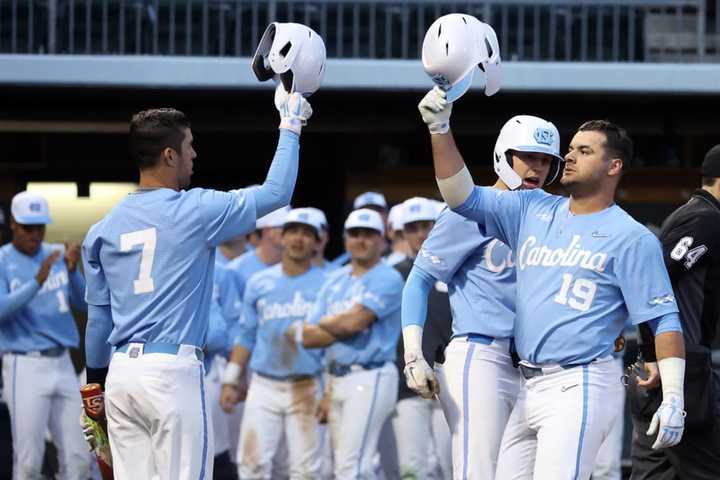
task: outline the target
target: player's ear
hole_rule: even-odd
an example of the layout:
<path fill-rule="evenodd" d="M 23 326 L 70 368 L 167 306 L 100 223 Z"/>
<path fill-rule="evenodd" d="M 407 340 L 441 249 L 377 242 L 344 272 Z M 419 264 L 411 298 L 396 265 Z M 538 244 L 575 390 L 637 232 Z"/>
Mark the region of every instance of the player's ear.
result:
<path fill-rule="evenodd" d="M 609 164 L 608 176 L 621 176 L 623 168 L 623 163 L 622 159 L 618 158 L 611 158 Z"/>
<path fill-rule="evenodd" d="M 169 147 L 167 147 L 162 150 L 161 156 L 161 160 L 166 166 L 171 167 L 176 167 L 175 153 L 173 149 Z"/>

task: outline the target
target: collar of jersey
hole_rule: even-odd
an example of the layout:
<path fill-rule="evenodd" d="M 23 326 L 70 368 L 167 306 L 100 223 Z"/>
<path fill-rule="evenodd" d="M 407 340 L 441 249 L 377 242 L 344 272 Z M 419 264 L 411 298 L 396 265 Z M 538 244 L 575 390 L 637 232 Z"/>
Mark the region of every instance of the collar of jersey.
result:
<path fill-rule="evenodd" d="M 703 189 L 697 189 L 693 194 L 693 195 L 701 198 L 707 201 L 719 211 L 720 211 L 720 202 L 710 193 Z"/>

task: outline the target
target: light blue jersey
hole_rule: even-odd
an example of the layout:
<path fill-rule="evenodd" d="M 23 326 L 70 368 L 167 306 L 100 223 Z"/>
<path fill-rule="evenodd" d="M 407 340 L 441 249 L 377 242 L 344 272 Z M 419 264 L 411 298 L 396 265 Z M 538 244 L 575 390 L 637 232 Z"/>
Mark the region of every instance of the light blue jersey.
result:
<path fill-rule="evenodd" d="M 278 264 L 253 275 L 247 284 L 243 302 L 243 320 L 236 343 L 252 353 L 250 368 L 258 373 L 275 378 L 286 378 L 303 375 L 316 375 L 321 371 L 322 350 L 306 350 L 302 346 L 298 346 L 286 337 L 286 332 L 294 321 L 304 320 L 310 311 L 326 278 L 325 272 L 313 266 L 301 276 L 288 276 L 283 272 L 282 265 Z"/>
<path fill-rule="evenodd" d="M 614 340 L 622 331 L 627 319 L 636 324 L 678 312 L 658 239 L 617 205 L 592 214 L 576 215 L 569 212 L 569 198 L 547 194 L 540 190 L 505 192 L 485 187 L 475 187 L 468 199 L 454 210 L 484 226 L 487 234 L 499 238 L 516 252 L 517 289 L 515 341 L 520 358 L 533 363 L 583 364 L 612 352 Z"/>
<path fill-rule="evenodd" d="M 233 344 L 230 335 L 230 328 L 237 323 L 240 316 L 241 301 L 238 297 L 234 280 L 227 269 L 217 263 L 215 266 L 212 299 L 210 307 L 208 332 L 205 350 L 207 354 L 206 360 L 211 359 L 213 355 L 228 356 Z M 209 362 L 205 367 L 208 372 Z"/>
<path fill-rule="evenodd" d="M 37 254 L 31 257 L 20 252 L 10 243 L 0 247 L 0 352 L 24 352 L 49 349 L 59 347 L 77 347 L 79 343 L 79 334 L 71 310 L 71 306 L 81 310 L 87 310 L 87 306 L 83 298 L 85 283 L 79 268 L 70 274 L 61 255 L 52 266 L 47 279 L 41 288 L 35 278 L 43 260 L 56 250 L 64 251 L 64 246 L 43 243 Z"/>
<path fill-rule="evenodd" d="M 446 208 L 441 213 L 414 262 L 414 266 L 438 280 L 447 284 L 453 321 L 452 326 L 453 336 L 475 333 L 497 338 L 512 337 L 516 297 L 515 270 L 510 249 L 500 241 L 482 234 L 477 223 Z"/>
<path fill-rule="evenodd" d="M 215 256 L 216 265 L 226 266 L 230 263 L 231 259 L 228 259 L 222 252 L 219 246 L 218 248 L 217 246 Z"/>
<path fill-rule="evenodd" d="M 260 259 L 255 250 L 251 250 L 244 253 L 227 264 L 227 267 L 236 284 L 237 291 L 241 299 L 244 298 L 244 293 L 246 285 L 250 278 L 255 274 L 271 266 L 265 263 Z"/>
<path fill-rule="evenodd" d="M 215 248 L 224 241 L 254 229 L 256 218 L 255 196 L 245 190 L 226 192 L 202 189 L 183 191 L 162 188 L 135 192 L 126 197 L 102 220 L 91 228 L 83 244 L 83 252 L 87 278 L 87 302 L 96 305 L 111 305 L 114 326 L 108 340 L 111 345 L 119 346 L 130 341 L 187 344 L 201 347 L 205 344 L 213 283 Z"/>
<path fill-rule="evenodd" d="M 308 318 L 309 323 L 317 324 L 323 316 L 343 313 L 358 303 L 375 313 L 375 321 L 365 330 L 354 335 L 338 341 L 331 345 L 326 352 L 327 360 L 341 366 L 395 361 L 397 344 L 401 328 L 400 310 L 403 280 L 399 272 L 381 261 L 360 277 L 352 277 L 350 265 L 337 269 L 330 274 L 319 293 L 317 301 Z"/>

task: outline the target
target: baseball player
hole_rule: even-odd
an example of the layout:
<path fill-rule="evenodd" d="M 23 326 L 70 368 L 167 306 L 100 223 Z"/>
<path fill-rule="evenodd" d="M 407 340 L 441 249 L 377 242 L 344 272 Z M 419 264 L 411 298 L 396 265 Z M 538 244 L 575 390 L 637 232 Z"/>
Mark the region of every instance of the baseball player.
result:
<path fill-rule="evenodd" d="M 319 240 L 312 261 L 313 265 L 328 273 L 334 269 L 334 266 L 325 257 L 325 250 L 329 241 L 329 227 L 326 215 L 322 210 L 314 207 L 307 207 L 310 211 L 318 220 L 320 225 Z"/>
<path fill-rule="evenodd" d="M 176 479 L 211 478 L 213 465 L 212 424 L 208 418 L 204 392 L 203 347 L 206 343 L 216 247 L 223 242 L 254 229 L 256 219 L 289 203 L 298 171 L 299 137 L 303 124 L 313 111 L 300 93 L 294 93 L 275 103 L 280 111 L 280 136 L 276 153 L 264 184 L 258 188 L 224 192 L 201 189 L 182 190 L 190 184 L 195 154 L 189 121 L 183 113 L 173 109 L 154 109 L 137 113 L 130 122 L 129 149 L 140 170 L 140 188 L 115 206 L 107 216 L 91 228 L 83 244 L 83 258 L 87 281 L 88 319 L 86 341 L 88 381 L 106 384 L 105 396 L 108 427 L 115 479 L 150 478 L 154 475 Z"/>
<path fill-rule="evenodd" d="M 325 279 L 324 271 L 312 265 L 312 259 L 320 238 L 322 218 L 308 208 L 300 208 L 289 211 L 282 229 L 283 254 L 281 263 L 253 275 L 247 284 L 243 304 L 243 321 L 230 362 L 225 370 L 222 400 L 224 408 L 229 409 L 237 402 L 239 382 L 249 365 L 253 372 L 246 400 L 238 454 L 240 479 L 264 479 L 279 478 L 273 470 L 273 460 L 284 436 L 289 454 L 289 475 L 291 479 L 320 478 L 320 442 L 316 411 L 322 391 L 319 379 L 322 356 L 317 350 L 309 351 L 286 337 L 286 332 L 292 323 L 304 319 L 315 301 L 317 294 Z"/>
<path fill-rule="evenodd" d="M 373 210 L 362 208 L 351 212 L 345 223 L 345 246 L 351 257 L 351 264 L 331 273 L 318 294 L 317 300 L 306 322 L 296 322 L 287 332 L 288 336 L 307 348 L 326 348 L 325 354 L 328 365 L 329 422 L 333 449 L 335 476 L 337 480 L 374 478 L 372 462 L 381 428 L 396 405 L 398 386 L 398 373 L 393 363 L 400 331 L 400 307 L 402 278 L 396 270 L 380 261 L 384 242 L 384 223 L 380 214 Z"/>
<path fill-rule="evenodd" d="M 502 436 L 520 387 L 520 376 L 510 357 L 510 346 L 515 316 L 515 266 L 512 254 L 506 245 L 485 233 L 478 223 L 465 218 L 449 209 L 444 209 L 416 258 L 404 289 L 402 315 L 406 365 L 405 370 L 408 385 L 427 399 L 437 394 L 452 433 L 453 478 L 494 479 Z M 559 154 L 560 137 L 554 125 L 540 118 L 523 115 L 511 118 L 501 129 L 494 151 L 499 177 L 493 187 L 499 190 L 509 190 L 508 184 L 525 189 L 531 189 L 550 183 L 558 176 L 562 159 Z M 428 297 L 437 281 L 447 285 L 452 313 L 452 339 L 444 353 L 445 362 L 435 362 L 435 373 L 430 366 L 437 355 L 425 355 L 428 334 L 423 335 Z M 538 142 L 535 133 L 539 131 L 546 132 L 553 138 L 549 144 Z M 492 415 L 477 414 L 474 405 L 479 405 Z"/>
<path fill-rule="evenodd" d="M 353 210 L 357 210 L 361 208 L 365 208 L 373 210 L 377 212 L 381 215 L 383 221 L 383 225 L 387 225 L 388 206 L 384 195 L 379 192 L 368 191 L 361 194 L 356 197 L 353 202 Z M 344 266 L 350 262 L 350 253 L 346 251 L 331 261 L 333 268 L 338 268 Z"/>
<path fill-rule="evenodd" d="M 216 255 L 216 264 L 224 266 L 236 258 L 243 254 L 248 250 L 247 246 L 246 235 L 240 235 L 226 242 L 224 242 L 217 248 Z"/>
<path fill-rule="evenodd" d="M 608 397 L 620 395 L 621 384 L 611 370 L 614 342 L 628 317 L 634 325 L 647 322 L 656 336 L 659 369 L 663 380 L 663 399 L 649 433 L 656 434 L 655 449 L 677 445 L 682 435 L 684 419 L 683 384 L 685 361 L 677 309 L 657 238 L 612 202 L 624 165 L 632 159 L 632 142 L 624 130 L 606 121 L 592 121 L 582 124 L 571 141 L 561 182 L 572 195 L 568 198 L 546 194 L 541 190 L 506 192 L 475 186 L 448 128 L 452 104 L 442 89 L 434 88 L 418 105 L 424 121 L 431 127 L 435 171 L 441 193 L 450 208 L 478 223 L 487 234 L 497 237 L 516 252 L 517 294 L 514 337 L 524 381 L 505 432 L 497 469 L 497 478 L 589 478 L 599 446 L 617 418 L 604 405 Z M 551 143 L 549 132 L 538 131 L 537 143 Z"/>
<path fill-rule="evenodd" d="M 40 479 L 45 447 L 45 435 L 48 427 L 58 452 L 60 472 L 67 479 L 85 480 L 88 476 L 90 460 L 77 419 L 82 411 L 78 380 L 67 349 L 79 347 L 79 335 L 70 307 L 87 310 L 83 297 L 85 282 L 77 266 L 80 259 L 79 245 L 64 247 L 43 242 L 46 224 L 51 223 L 47 201 L 37 193 L 21 192 L 12 199 L 11 220 L 12 241 L 0 249 L 0 351 L 3 355 L 3 393 L 10 412 L 13 443 L 13 470 L 15 479 Z"/>
<path fill-rule="evenodd" d="M 403 233 L 403 224 L 401 220 L 403 208 L 403 204 L 399 203 L 391 208 L 388 215 L 387 226 L 388 235 L 390 242 L 390 253 L 384 258 L 389 265 L 394 266 L 408 258 L 409 247 Z"/>
<path fill-rule="evenodd" d="M 679 478 L 690 478 L 699 480 L 720 478 L 720 413 L 718 409 L 718 397 L 720 386 L 713 372 L 711 357 L 711 347 L 716 335 L 720 311 L 717 289 L 720 284 L 720 187 L 720 144 L 707 152 L 701 170 L 703 187 L 693 192 L 689 201 L 672 213 L 663 224 L 660 236 L 663 247 L 664 257 L 679 307 L 687 356 L 687 372 L 685 386 L 688 409 L 685 431 L 681 442 L 675 447 L 658 451 L 651 448 L 653 438 L 645 434 L 652 420 L 648 414 L 665 398 L 657 387 L 657 366 L 653 363 L 655 353 L 650 348 L 643 351 L 649 370 L 656 373 L 646 379 L 629 385 L 629 394 L 634 430 L 632 445 L 632 478 L 639 480 L 659 480 Z M 652 345 L 652 339 L 645 334 L 645 346 Z"/>

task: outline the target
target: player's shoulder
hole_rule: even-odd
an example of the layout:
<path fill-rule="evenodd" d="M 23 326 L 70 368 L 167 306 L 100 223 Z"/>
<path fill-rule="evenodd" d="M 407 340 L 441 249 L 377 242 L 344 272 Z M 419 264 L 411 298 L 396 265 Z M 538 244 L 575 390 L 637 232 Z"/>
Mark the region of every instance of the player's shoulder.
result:
<path fill-rule="evenodd" d="M 659 239 L 651 230 L 634 218 L 627 212 L 618 205 L 611 206 L 612 223 L 609 223 L 614 231 L 613 234 L 618 234 L 623 240 L 627 240 L 624 244 L 629 247 L 634 244 L 660 244 Z"/>
<path fill-rule="evenodd" d="M 385 262 L 378 262 L 368 273 L 367 278 L 373 280 L 378 280 L 390 283 L 404 283 L 401 273 L 395 268 L 386 264 Z"/>
<path fill-rule="evenodd" d="M 252 291 L 273 288 L 284 275 L 282 269 L 281 264 L 276 264 L 252 274 L 249 278 L 247 284 L 247 290 Z"/>
<path fill-rule="evenodd" d="M 11 243 L 8 243 L 0 247 L 0 262 L 6 262 L 11 261 L 12 257 L 14 253 L 14 248 L 13 248 Z"/>
<path fill-rule="evenodd" d="M 226 266 L 227 269 L 236 271 L 241 270 L 247 265 L 253 261 L 256 256 L 255 250 L 251 250 L 244 253 L 227 263 Z"/>

